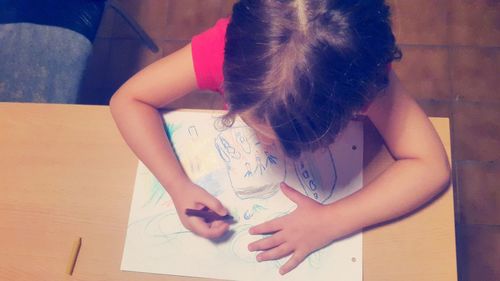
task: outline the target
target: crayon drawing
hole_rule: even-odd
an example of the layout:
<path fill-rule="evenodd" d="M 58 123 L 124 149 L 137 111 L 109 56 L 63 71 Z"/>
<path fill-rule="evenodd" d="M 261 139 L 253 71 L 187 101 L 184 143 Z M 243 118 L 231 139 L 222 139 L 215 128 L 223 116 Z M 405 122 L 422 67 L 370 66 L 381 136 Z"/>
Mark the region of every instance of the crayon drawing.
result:
<path fill-rule="evenodd" d="M 219 112 L 205 111 L 177 111 L 164 114 L 166 133 L 186 174 L 197 184 L 219 199 L 230 211 L 236 222 L 222 238 L 212 241 L 196 236 L 183 227 L 170 197 L 163 187 L 141 162 L 138 167 L 121 267 L 122 270 L 235 280 L 308 280 L 313 275 L 315 280 L 362 280 L 362 237 L 360 233 L 335 242 L 324 248 L 311 254 L 298 268 L 284 276 L 278 275 L 278 269 L 287 259 L 257 263 L 255 259 L 256 254 L 247 250 L 248 244 L 263 237 L 250 235 L 247 230 L 252 226 L 292 212 L 296 206 L 281 193 L 278 185 L 283 181 L 312 199 L 324 204 L 330 203 L 345 197 L 361 188 L 363 147 L 362 125 L 353 121 L 334 145 L 311 153 L 305 153 L 297 160 L 286 158 L 276 145 L 265 146 L 261 144 L 248 126 L 238 118 L 232 127 L 226 128 L 220 124 Z"/>
<path fill-rule="evenodd" d="M 234 126 L 218 134 L 215 140 L 215 146 L 220 159 L 224 162 L 227 174 L 234 192 L 240 199 L 257 198 L 265 199 L 274 195 L 279 189 L 279 182 L 284 181 L 286 176 L 286 160 L 283 154 L 275 146 L 263 147 L 253 133 L 246 127 L 234 127 Z M 267 184 L 262 181 L 262 178 L 267 178 L 272 176 L 273 180 Z"/>

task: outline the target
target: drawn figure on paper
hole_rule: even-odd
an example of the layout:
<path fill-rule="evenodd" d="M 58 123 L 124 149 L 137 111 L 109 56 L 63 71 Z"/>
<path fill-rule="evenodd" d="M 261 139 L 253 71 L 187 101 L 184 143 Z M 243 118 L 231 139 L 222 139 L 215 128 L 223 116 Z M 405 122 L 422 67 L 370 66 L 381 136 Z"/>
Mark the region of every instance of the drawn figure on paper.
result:
<path fill-rule="evenodd" d="M 195 126 L 191 126 L 188 128 L 188 132 L 191 138 L 194 140 L 198 137 L 198 133 L 196 128 Z"/>
<path fill-rule="evenodd" d="M 244 212 L 243 217 L 246 220 L 250 220 L 254 215 L 267 209 L 267 208 L 259 204 L 254 204 L 252 207 Z"/>
<path fill-rule="evenodd" d="M 251 163 L 245 162 L 245 167 L 246 171 L 244 177 L 248 177 L 252 176 L 253 172 L 252 174 L 252 170 L 250 164 Z"/>
<path fill-rule="evenodd" d="M 224 162 L 233 189 L 235 193 L 240 199 L 257 198 L 269 198 L 278 192 L 280 182 L 284 181 L 286 174 L 286 166 L 284 154 L 274 145 L 267 147 L 262 146 L 250 128 L 246 127 L 231 127 L 219 134 L 215 140 L 215 146 L 217 153 Z"/>
<path fill-rule="evenodd" d="M 328 148 L 324 148 L 311 153 L 304 153 L 299 160 L 295 161 L 294 165 L 296 174 L 299 180 L 305 195 L 306 195 L 320 203 L 325 203 L 332 195 L 337 181 L 337 177 L 334 159 L 331 150 Z"/>

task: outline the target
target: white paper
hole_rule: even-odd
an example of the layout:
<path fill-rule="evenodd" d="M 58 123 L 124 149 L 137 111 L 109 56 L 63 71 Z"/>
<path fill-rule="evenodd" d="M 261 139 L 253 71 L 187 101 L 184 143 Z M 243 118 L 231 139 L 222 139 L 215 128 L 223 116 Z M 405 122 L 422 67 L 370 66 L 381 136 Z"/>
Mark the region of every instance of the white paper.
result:
<path fill-rule="evenodd" d="M 280 192 L 279 183 L 284 181 L 304 194 L 324 204 L 331 203 L 360 189 L 362 185 L 363 134 L 361 122 L 352 122 L 329 148 L 303 155 L 299 160 L 292 160 L 286 157 L 274 147 L 263 147 L 249 128 L 239 118 L 231 128 L 224 127 L 216 113 L 176 111 L 165 114 L 166 128 L 177 155 L 185 171 L 193 181 L 218 198 L 228 209 L 237 222 L 231 225 L 229 233 L 217 241 L 211 241 L 194 235 L 182 226 L 169 195 L 143 164 L 139 162 L 130 213 L 126 239 L 121 266 L 121 270 L 235 280 L 362 280 L 362 237 L 360 233 L 334 243 L 312 254 L 293 271 L 283 276 L 279 275 L 278 269 L 288 258 L 258 263 L 255 259 L 256 254 L 247 250 L 248 244 L 263 237 L 248 234 L 248 229 L 252 226 L 286 214 L 294 210 L 295 205 Z"/>

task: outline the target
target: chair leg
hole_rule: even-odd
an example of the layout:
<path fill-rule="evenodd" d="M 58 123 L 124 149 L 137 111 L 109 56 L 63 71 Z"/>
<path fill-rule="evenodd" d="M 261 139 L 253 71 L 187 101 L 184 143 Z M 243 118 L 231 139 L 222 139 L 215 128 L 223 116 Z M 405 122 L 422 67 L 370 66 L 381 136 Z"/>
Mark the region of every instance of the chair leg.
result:
<path fill-rule="evenodd" d="M 146 45 L 148 49 L 155 53 L 159 51 L 159 49 L 155 42 L 153 40 L 136 21 L 123 10 L 117 2 L 113 0 L 109 0 L 106 4 L 110 7 L 120 15 L 131 27 L 137 34 L 145 45 Z"/>

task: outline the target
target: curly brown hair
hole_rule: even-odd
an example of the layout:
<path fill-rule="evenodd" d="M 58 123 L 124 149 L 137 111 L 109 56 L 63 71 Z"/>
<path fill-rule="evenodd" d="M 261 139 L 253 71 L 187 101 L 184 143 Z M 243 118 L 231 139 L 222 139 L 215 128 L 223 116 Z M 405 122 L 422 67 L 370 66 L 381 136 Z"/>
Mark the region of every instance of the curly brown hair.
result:
<path fill-rule="evenodd" d="M 388 65 L 394 60 L 402 58 L 401 51 L 396 45 L 390 22 L 390 10 L 383 0 L 242 0 L 234 5 L 231 19 L 227 29 L 224 62 L 224 90 L 229 107 L 225 120 L 234 120 L 235 115 L 248 111 L 261 121 L 271 125 L 288 156 L 297 157 L 300 153 L 329 145 L 357 112 L 367 106 L 388 83 Z"/>

